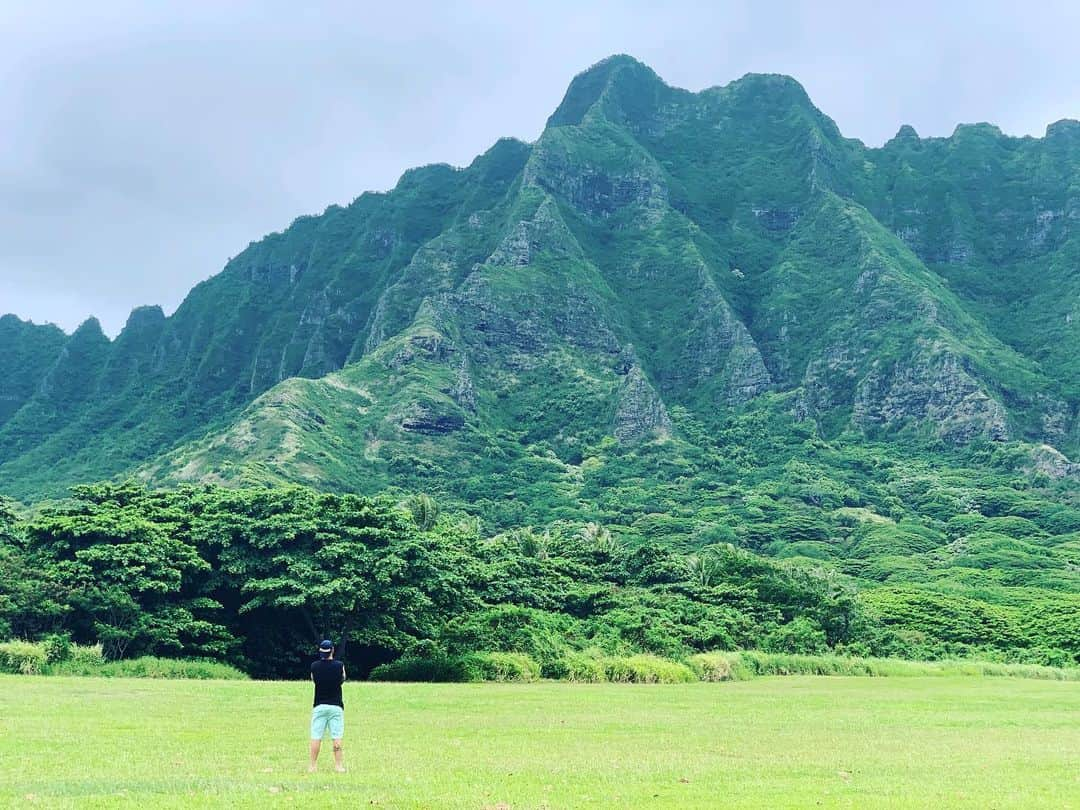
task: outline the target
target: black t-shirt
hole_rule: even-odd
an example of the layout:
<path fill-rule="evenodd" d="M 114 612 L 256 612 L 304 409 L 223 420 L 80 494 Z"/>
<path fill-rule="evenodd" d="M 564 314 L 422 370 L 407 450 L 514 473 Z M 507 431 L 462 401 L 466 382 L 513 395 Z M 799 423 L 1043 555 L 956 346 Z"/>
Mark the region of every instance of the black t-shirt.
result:
<path fill-rule="evenodd" d="M 314 699 L 313 706 L 324 705 L 335 705 L 343 708 L 342 689 L 342 683 L 344 679 L 344 666 L 341 661 L 330 659 L 321 659 L 312 663 L 310 669 L 314 685 Z"/>

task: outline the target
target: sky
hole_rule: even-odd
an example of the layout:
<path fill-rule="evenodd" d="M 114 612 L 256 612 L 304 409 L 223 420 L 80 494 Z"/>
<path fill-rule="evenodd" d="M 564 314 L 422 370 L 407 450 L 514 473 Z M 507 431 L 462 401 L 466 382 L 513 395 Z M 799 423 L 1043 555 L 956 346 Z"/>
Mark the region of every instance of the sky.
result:
<path fill-rule="evenodd" d="M 67 2 L 0 0 L 0 311 L 71 330 L 91 314 L 114 336 L 137 305 L 158 304 L 171 313 L 195 283 L 212 275 L 248 244 L 332 203 L 345 204 L 366 190 L 390 189 L 405 169 L 437 161 L 463 166 L 503 135 L 534 141 L 574 75 L 612 53 L 629 53 L 651 66 L 669 84 L 695 90 L 726 83 L 750 71 L 793 75 L 846 135 L 879 146 L 907 122 L 923 136 L 949 135 L 959 122 L 991 121 L 1011 135 L 1042 135 L 1048 122 L 1080 116 L 1080 4 L 1073 2 L 782 2 L 586 2 L 269 2 Z"/>

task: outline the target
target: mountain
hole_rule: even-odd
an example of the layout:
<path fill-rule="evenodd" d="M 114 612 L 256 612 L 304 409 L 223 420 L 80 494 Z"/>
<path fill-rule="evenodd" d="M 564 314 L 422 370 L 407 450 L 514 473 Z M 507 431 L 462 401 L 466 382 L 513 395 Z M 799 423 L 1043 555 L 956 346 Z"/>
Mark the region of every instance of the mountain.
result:
<path fill-rule="evenodd" d="M 439 165 L 408 171 L 390 193 L 368 194 L 253 243 L 167 317 L 157 308 L 137 309 L 116 341 L 109 342 L 92 319 L 70 336 L 7 316 L 1 320 L 0 491 L 25 498 L 59 494 L 71 483 L 133 473 L 152 483 L 297 481 L 332 490 L 423 489 L 486 507 L 495 522 L 511 523 L 541 507 L 579 513 L 595 507 L 589 479 L 601 467 L 608 483 L 666 480 L 663 468 L 701 453 L 730 452 L 721 437 L 745 442 L 752 422 L 789 450 L 809 440 L 905 458 L 1007 451 L 1013 468 L 1068 480 L 1080 441 L 1080 122 L 1059 121 L 1041 138 L 1010 138 L 988 124 L 962 125 L 948 138 L 921 138 L 908 126 L 879 149 L 845 138 L 792 78 L 755 74 L 696 94 L 670 86 L 634 58 L 615 55 L 577 76 L 535 144 L 502 139 L 465 169 Z M 632 469 L 627 453 L 653 459 L 651 472 Z"/>
<path fill-rule="evenodd" d="M 56 361 L 67 341 L 67 336 L 57 327 L 36 325 L 24 322 L 12 315 L 0 316 L 0 344 L 3 348 L 0 358 L 0 427 L 4 424 L 27 403 L 38 387 L 44 383 L 47 372 Z"/>
<path fill-rule="evenodd" d="M 114 343 L 102 339 L 100 362 L 86 364 L 72 371 L 82 395 L 50 391 L 47 380 L 67 361 L 51 355 L 52 363 L 20 368 L 31 382 L 23 384 L 18 402 L 26 417 L 3 425 L 0 434 L 0 490 L 20 495 L 62 492 L 69 483 L 120 474 L 167 448 L 229 422 L 245 404 L 274 385 L 297 375 L 316 377 L 338 368 L 364 351 L 364 328 L 383 290 L 407 265 L 418 249 L 458 218 L 480 210 L 502 194 L 522 162 L 525 146 L 506 140 L 462 171 L 438 165 L 408 172 L 389 194 L 365 194 L 346 209 L 334 206 L 318 217 L 301 217 L 284 233 L 274 234 L 254 244 L 230 262 L 220 274 L 194 288 L 175 313 L 167 319 L 156 306 L 136 310 Z M 101 328 L 92 319 L 68 339 L 72 349 Z M 57 341 L 54 330 L 36 337 L 34 349 L 47 356 Z M 7 317 L 0 338 L 6 351 L 17 319 Z"/>

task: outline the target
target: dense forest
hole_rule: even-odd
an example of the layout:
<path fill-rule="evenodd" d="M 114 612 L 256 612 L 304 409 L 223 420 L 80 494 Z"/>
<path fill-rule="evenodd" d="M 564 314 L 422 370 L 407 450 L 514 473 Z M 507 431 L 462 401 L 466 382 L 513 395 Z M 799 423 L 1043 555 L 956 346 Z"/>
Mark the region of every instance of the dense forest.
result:
<path fill-rule="evenodd" d="M 444 510 L 425 494 L 401 499 L 328 494 L 297 486 L 232 489 L 208 485 L 153 491 L 136 484 L 81 486 L 68 501 L 45 505 L 22 517 L 5 507 L 0 530 L 0 636 L 102 643 L 109 657 L 158 656 L 214 658 L 261 676 L 294 677 L 310 655 L 313 640 L 329 634 L 360 675 L 392 659 L 425 661 L 419 672 L 438 677 L 437 664 L 477 651 L 526 653 L 547 676 L 560 677 L 576 659 L 646 652 L 678 661 L 703 651 L 744 649 L 920 658 L 964 657 L 1059 665 L 1080 664 L 1080 566 L 1076 566 L 1080 509 L 1046 503 L 1037 492 L 982 479 L 969 512 L 954 511 L 972 492 L 928 473 L 880 483 L 874 496 L 893 506 L 890 518 L 837 482 L 813 478 L 806 462 L 786 465 L 787 474 L 735 497 L 724 491 L 709 523 L 685 535 L 676 502 L 630 527 L 562 520 L 490 534 L 476 515 Z M 924 511 L 921 520 L 905 512 L 905 497 Z"/>

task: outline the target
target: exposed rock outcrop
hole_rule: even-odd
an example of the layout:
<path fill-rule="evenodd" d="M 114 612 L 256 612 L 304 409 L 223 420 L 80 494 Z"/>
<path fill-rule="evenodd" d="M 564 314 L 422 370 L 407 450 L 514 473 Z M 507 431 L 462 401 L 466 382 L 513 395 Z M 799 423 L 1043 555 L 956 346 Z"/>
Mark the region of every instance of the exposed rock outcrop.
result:
<path fill-rule="evenodd" d="M 1040 445 L 1031 449 L 1030 454 L 1031 465 L 1027 468 L 1031 472 L 1044 474 L 1053 479 L 1058 480 L 1064 478 L 1080 478 L 1080 463 L 1071 462 L 1067 457 L 1055 448 L 1049 445 Z"/>
<path fill-rule="evenodd" d="M 460 429 L 464 426 L 465 419 L 461 414 L 447 408 L 441 408 L 433 402 L 415 402 L 395 415 L 402 430 L 428 435 L 444 435 Z"/>
<path fill-rule="evenodd" d="M 529 265 L 541 251 L 555 258 L 581 257 L 582 251 L 560 215 L 557 205 L 551 197 L 545 196 L 532 218 L 520 222 L 514 226 L 487 260 L 487 264 L 520 267 Z"/>
<path fill-rule="evenodd" d="M 610 166 L 587 160 L 572 152 L 566 138 L 556 131 L 545 135 L 536 146 L 523 173 L 523 184 L 536 186 L 568 203 L 589 219 L 595 221 L 604 220 L 627 208 L 636 207 L 635 226 L 644 228 L 655 224 L 667 208 L 668 192 L 662 173 L 650 156 L 642 150 L 633 149 L 632 142 L 611 145 L 612 149 L 621 151 L 619 164 Z"/>
<path fill-rule="evenodd" d="M 697 290 L 687 292 L 697 300 L 691 321 L 685 327 L 686 340 L 678 364 L 679 370 L 665 370 L 659 375 L 666 388 L 705 384 L 719 380 L 717 405 L 742 405 L 769 388 L 771 379 L 758 347 L 748 330 L 726 301 L 702 261 L 698 266 Z"/>
<path fill-rule="evenodd" d="M 362 354 L 370 354 L 386 340 L 408 325 L 417 308 L 417 301 L 427 296 L 450 292 L 473 263 L 454 232 L 450 232 L 426 244 L 416 252 L 395 283 L 389 285 L 379 298 L 370 317 Z M 351 359 L 358 359 L 355 349 Z"/>
<path fill-rule="evenodd" d="M 801 213 L 798 207 L 786 207 L 782 208 L 759 206 L 753 206 L 751 210 L 754 217 L 768 232 L 785 232 L 791 230 L 798 223 Z"/>
<path fill-rule="evenodd" d="M 541 279 L 535 284 L 523 284 L 517 288 L 507 288 L 488 267 L 477 268 L 454 294 L 446 297 L 445 306 L 451 310 L 474 359 L 479 361 L 493 353 L 512 365 L 537 358 L 562 340 L 577 348 L 612 356 L 618 353 L 620 343 L 611 328 L 604 308 L 587 286 L 573 283 L 555 287 Z"/>
<path fill-rule="evenodd" d="M 944 440 L 959 444 L 981 437 L 999 441 L 1009 438 L 1005 408 L 986 392 L 965 368 L 962 360 L 952 353 L 944 352 L 934 356 L 896 364 L 891 370 L 875 368 L 859 382 L 856 391 L 852 420 L 855 425 L 865 429 L 876 425 L 897 426 L 910 421 L 925 421 L 934 426 L 938 435 Z"/>
<path fill-rule="evenodd" d="M 1053 446 L 1063 446 L 1067 442 L 1070 417 L 1067 405 L 1062 401 L 1044 394 L 1040 394 L 1036 397 L 1042 413 L 1041 424 L 1043 438 Z"/>
<path fill-rule="evenodd" d="M 669 434 L 671 429 L 671 422 L 663 402 L 646 377 L 640 366 L 635 364 L 626 375 L 619 390 L 616 410 L 613 425 L 613 435 L 621 442 L 631 443 Z"/>
<path fill-rule="evenodd" d="M 818 420 L 835 408 L 846 406 L 851 400 L 857 377 L 857 366 L 854 352 L 844 345 L 827 347 L 823 356 L 811 360 L 808 364 L 793 409 L 793 415 L 798 419 Z"/>
<path fill-rule="evenodd" d="M 477 401 L 475 387 L 466 355 L 461 353 L 454 385 L 450 393 L 459 406 L 470 412 L 476 413 Z"/>

